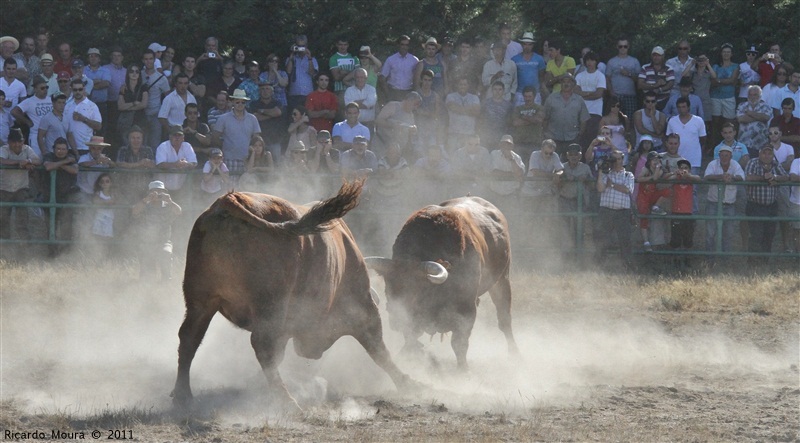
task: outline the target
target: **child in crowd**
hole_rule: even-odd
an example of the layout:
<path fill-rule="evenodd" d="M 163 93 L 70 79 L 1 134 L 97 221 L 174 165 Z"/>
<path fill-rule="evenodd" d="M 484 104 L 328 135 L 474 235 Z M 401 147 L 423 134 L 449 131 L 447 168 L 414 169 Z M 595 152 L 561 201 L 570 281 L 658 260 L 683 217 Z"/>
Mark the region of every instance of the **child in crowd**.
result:
<path fill-rule="evenodd" d="M 677 162 L 678 169 L 675 174 L 671 179 L 677 181 L 672 188 L 672 214 L 679 216 L 671 220 L 671 234 L 670 247 L 675 250 L 688 250 L 693 247 L 693 243 L 695 220 L 687 220 L 681 216 L 692 215 L 693 199 L 693 193 L 694 185 L 690 182 L 696 182 L 701 180 L 700 176 L 691 173 L 691 164 L 688 160 L 682 159 Z M 688 267 L 688 259 L 684 258 L 682 262 L 684 266 Z"/>
<path fill-rule="evenodd" d="M 102 173 L 98 177 L 94 184 L 93 204 L 99 207 L 95 213 L 95 217 L 92 224 L 91 231 L 93 235 L 104 247 L 107 251 L 110 242 L 114 237 L 114 220 L 115 218 L 114 209 L 107 207 L 117 203 L 114 190 L 112 190 L 112 180 L 109 173 Z"/>
<path fill-rule="evenodd" d="M 666 215 L 666 213 L 658 204 L 660 200 L 669 198 L 672 193 L 671 188 L 660 189 L 655 181 L 662 179 L 664 171 L 661 161 L 660 155 L 654 151 L 650 151 L 646 154 L 645 165 L 636 175 L 636 182 L 639 186 L 638 193 L 636 199 L 637 207 L 639 215 Z M 652 247 L 649 236 L 649 224 L 650 220 L 646 217 L 639 220 L 643 242 L 643 249 L 648 252 L 652 252 Z M 691 203 L 689 212 L 691 215 Z M 690 193 L 690 204 L 691 202 L 691 191 Z"/>
<path fill-rule="evenodd" d="M 223 152 L 218 148 L 212 148 L 209 155 L 209 159 L 205 164 L 203 168 L 203 178 L 200 187 L 206 193 L 206 197 L 216 198 L 220 194 L 223 189 L 223 185 L 227 185 L 230 181 L 229 170 L 223 159 Z"/>

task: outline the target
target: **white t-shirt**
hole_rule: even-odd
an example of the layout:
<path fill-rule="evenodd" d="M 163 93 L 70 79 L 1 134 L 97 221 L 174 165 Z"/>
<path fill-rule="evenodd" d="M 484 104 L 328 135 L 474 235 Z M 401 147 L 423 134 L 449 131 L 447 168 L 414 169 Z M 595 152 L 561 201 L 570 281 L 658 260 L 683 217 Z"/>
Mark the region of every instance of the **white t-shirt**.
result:
<path fill-rule="evenodd" d="M 186 142 L 182 142 L 181 146 L 177 152 L 172 146 L 169 139 L 158 146 L 156 152 L 156 165 L 163 163 L 170 163 L 185 159 L 187 162 L 196 164 L 197 160 L 196 155 L 191 145 Z M 168 190 L 178 190 L 182 188 L 187 178 L 187 174 L 183 173 L 160 173 L 157 179 L 162 181 Z"/>
<path fill-rule="evenodd" d="M 34 95 L 22 101 L 18 106 L 27 116 L 33 122 L 33 126 L 30 131 L 29 144 L 41 157 L 46 150 L 41 149 L 38 145 L 38 131 L 42 118 L 52 112 L 52 102 L 50 96 L 40 99 Z"/>
<path fill-rule="evenodd" d="M 591 73 L 584 71 L 578 74 L 575 79 L 582 92 L 593 92 L 600 88 L 606 88 L 606 76 L 598 70 L 595 70 L 595 72 Z M 602 97 L 594 100 L 584 100 L 586 104 L 589 113 L 602 116 L 603 114 L 603 101 Z"/>
<path fill-rule="evenodd" d="M 86 124 L 73 119 L 73 114 L 77 111 L 85 117 L 93 121 L 102 122 L 102 118 L 98 108 L 89 98 L 84 98 L 78 105 L 73 101 L 67 104 L 64 113 L 64 118 L 69 124 L 69 128 L 68 132 L 72 133 L 76 144 L 76 148 L 80 151 L 85 151 L 89 149 L 86 143 L 90 141 L 94 133 L 93 129 Z"/>
<path fill-rule="evenodd" d="M 685 124 L 680 120 L 680 116 L 675 116 L 669 119 L 666 134 L 669 135 L 674 133 L 680 135 L 680 145 L 678 154 L 690 162 L 693 168 L 701 166 L 702 156 L 702 147 L 700 143 L 700 137 L 706 137 L 705 123 L 702 118 L 692 114 L 692 118 Z"/>
<path fill-rule="evenodd" d="M 726 185 L 724 190 L 723 203 L 734 203 L 736 199 L 737 189 L 737 185 Z M 718 160 L 713 160 L 708 165 L 703 176 L 716 175 L 721 175 L 725 173 Z M 727 173 L 732 175 L 741 177 L 744 181 L 745 175 L 743 170 L 738 162 L 731 160 Z M 708 201 L 713 202 L 718 202 L 718 187 L 710 184 L 708 195 Z"/>
<path fill-rule="evenodd" d="M 793 147 L 785 143 L 781 143 L 779 149 L 773 149 L 775 158 L 779 163 L 783 164 L 789 156 L 793 156 L 794 152 Z"/>
<path fill-rule="evenodd" d="M 222 188 L 222 178 L 217 175 L 213 175 L 210 181 L 202 180 L 201 179 L 200 186 L 202 190 L 208 193 L 215 193 L 219 192 Z M 203 168 L 203 173 L 206 174 L 211 172 L 212 168 L 211 160 L 206 162 Z M 219 170 L 226 173 L 230 171 L 224 162 L 220 164 Z"/>

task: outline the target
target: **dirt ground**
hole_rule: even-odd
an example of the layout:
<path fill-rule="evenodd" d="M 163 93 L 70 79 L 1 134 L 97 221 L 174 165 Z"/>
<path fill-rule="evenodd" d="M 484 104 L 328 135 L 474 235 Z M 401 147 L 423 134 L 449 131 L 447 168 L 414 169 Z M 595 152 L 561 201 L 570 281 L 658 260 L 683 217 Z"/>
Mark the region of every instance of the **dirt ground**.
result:
<path fill-rule="evenodd" d="M 191 370 L 195 401 L 192 411 L 173 410 L 169 396 L 175 378 L 177 335 L 183 312 L 179 281 L 157 284 L 138 282 L 136 267 L 129 264 L 60 264 L 16 265 L 0 262 L 0 340 L 0 433 L 9 441 L 8 432 L 73 432 L 68 442 L 99 429 L 102 440 L 115 428 L 142 442 L 434 441 L 800 441 L 800 376 L 798 369 L 800 338 L 800 276 L 796 273 L 768 274 L 752 277 L 726 275 L 661 277 L 585 272 L 558 274 L 516 270 L 513 275 L 515 333 L 522 357 L 510 358 L 489 297 L 483 296 L 469 351 L 470 372 L 458 374 L 448 336 L 424 337 L 425 357 L 419 360 L 395 355 L 397 365 L 427 387 L 419 392 L 398 392 L 353 339 L 341 339 L 318 362 L 296 358 L 290 344 L 281 372 L 305 411 L 285 411 L 272 405 L 245 332 L 233 328 L 221 317 L 215 318 Z M 386 342 L 395 353 L 403 344 L 385 320 Z M 379 280 L 375 289 L 383 295 Z"/>

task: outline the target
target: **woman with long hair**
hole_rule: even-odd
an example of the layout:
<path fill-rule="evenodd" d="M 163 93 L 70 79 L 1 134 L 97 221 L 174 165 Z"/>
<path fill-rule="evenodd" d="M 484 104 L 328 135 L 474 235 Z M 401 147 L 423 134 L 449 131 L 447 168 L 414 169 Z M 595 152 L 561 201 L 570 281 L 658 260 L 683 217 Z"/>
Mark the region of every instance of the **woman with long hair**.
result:
<path fill-rule="evenodd" d="M 266 57 L 265 70 L 259 75 L 259 80 L 270 84 L 273 88 L 273 95 L 276 101 L 280 103 L 283 109 L 281 110 L 285 110 L 287 103 L 286 88 L 288 87 L 289 81 L 288 75 L 285 71 L 280 69 L 280 59 L 275 53 L 271 53 Z"/>
<path fill-rule="evenodd" d="M 290 113 L 291 122 L 287 130 L 290 135 L 288 145 L 289 147 L 297 145 L 297 141 L 303 142 L 304 146 L 315 146 L 317 141 L 316 136 L 317 132 L 314 127 L 309 124 L 309 116 L 305 107 L 301 106 L 295 106 Z"/>
<path fill-rule="evenodd" d="M 131 64 L 127 69 L 124 83 L 120 90 L 117 106 L 119 111 L 119 115 L 117 123 L 117 133 L 123 138 L 134 124 L 145 128 L 146 122 L 144 116 L 144 110 L 147 106 L 149 94 L 147 88 L 142 79 L 141 72 L 141 67 L 137 64 Z"/>
<path fill-rule="evenodd" d="M 626 165 L 630 151 L 630 144 L 627 139 L 627 135 L 631 126 L 628 117 L 622 112 L 620 100 L 616 96 L 611 96 L 608 101 L 608 108 L 607 112 L 601 119 L 599 123 L 600 130 L 605 127 L 610 128 L 611 134 L 611 141 L 613 145 L 624 154 Z"/>

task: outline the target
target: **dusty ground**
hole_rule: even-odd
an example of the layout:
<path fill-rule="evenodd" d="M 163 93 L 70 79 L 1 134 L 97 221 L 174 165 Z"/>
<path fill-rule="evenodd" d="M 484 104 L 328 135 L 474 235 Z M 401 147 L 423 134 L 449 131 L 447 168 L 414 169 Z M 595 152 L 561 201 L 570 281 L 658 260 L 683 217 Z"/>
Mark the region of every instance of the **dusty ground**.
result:
<path fill-rule="evenodd" d="M 800 277 L 797 273 L 746 277 L 638 277 L 580 272 L 568 276 L 515 271 L 514 327 L 523 357 L 510 359 L 489 297 L 483 297 L 469 353 L 470 373 L 457 374 L 448 336 L 425 337 L 426 357 L 419 362 L 396 356 L 399 366 L 429 387 L 421 393 L 398 393 L 353 340 L 341 339 L 318 363 L 300 359 L 289 349 L 282 373 L 305 409 L 302 413 L 272 409 L 246 334 L 216 317 L 198 354 L 192 374 L 196 400 L 193 412 L 173 411 L 168 395 L 174 383 L 178 327 L 183 313 L 179 281 L 163 285 L 137 282 L 135 267 L 128 265 L 0 265 L 1 312 L 0 323 L 0 433 L 62 430 L 75 433 L 101 430 L 103 440 L 110 429 L 129 429 L 134 440 L 148 442 L 389 441 L 800 441 L 800 382 L 798 348 L 800 333 Z M 398 336 L 385 325 L 388 346 L 395 352 L 402 346 Z"/>

